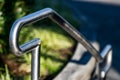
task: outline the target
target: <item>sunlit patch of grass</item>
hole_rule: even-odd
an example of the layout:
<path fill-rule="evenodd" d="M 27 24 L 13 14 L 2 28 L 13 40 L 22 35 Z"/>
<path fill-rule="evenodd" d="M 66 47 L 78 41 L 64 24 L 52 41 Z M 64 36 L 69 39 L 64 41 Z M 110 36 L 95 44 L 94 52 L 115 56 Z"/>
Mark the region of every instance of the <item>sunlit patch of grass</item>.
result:
<path fill-rule="evenodd" d="M 30 41 L 28 40 L 35 38 L 40 38 L 42 42 L 41 41 L 42 47 L 53 50 L 63 49 L 67 48 L 72 47 L 74 43 L 73 39 L 67 36 L 65 35 L 67 34 L 63 34 L 62 31 L 58 31 L 60 30 L 58 27 L 58 30 L 54 29 L 54 27 L 51 27 L 47 26 L 49 27 L 44 26 L 42 27 L 36 27 L 38 28 L 33 27 L 29 27 L 24 29 L 23 32 L 20 32 L 23 33 L 24 36 L 22 36 L 22 33 L 21 35 L 20 42 Z"/>

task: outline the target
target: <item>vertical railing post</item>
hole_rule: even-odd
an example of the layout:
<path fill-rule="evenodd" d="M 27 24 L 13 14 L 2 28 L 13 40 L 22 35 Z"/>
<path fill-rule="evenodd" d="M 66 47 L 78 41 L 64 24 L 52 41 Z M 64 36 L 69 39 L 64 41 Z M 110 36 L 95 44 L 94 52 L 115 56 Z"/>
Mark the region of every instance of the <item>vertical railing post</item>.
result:
<path fill-rule="evenodd" d="M 97 63 L 97 70 L 98 70 L 96 74 L 97 76 L 97 80 L 106 80 L 106 75 L 108 72 L 111 66 L 112 62 L 112 46 L 111 45 L 107 45 L 103 50 L 101 53 L 104 58 L 104 59 L 101 63 Z"/>
<path fill-rule="evenodd" d="M 32 50 L 32 60 L 31 73 L 31 80 L 40 80 L 40 52 L 39 54 L 40 50 L 40 46 L 37 46 L 36 48 Z"/>

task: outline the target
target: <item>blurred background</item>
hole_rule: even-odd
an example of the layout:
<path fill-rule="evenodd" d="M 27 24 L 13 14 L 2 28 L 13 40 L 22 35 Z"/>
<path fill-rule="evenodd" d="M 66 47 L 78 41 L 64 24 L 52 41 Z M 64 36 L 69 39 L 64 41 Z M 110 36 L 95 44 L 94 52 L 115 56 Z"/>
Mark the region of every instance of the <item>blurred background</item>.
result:
<path fill-rule="evenodd" d="M 31 65 L 31 53 L 26 54 L 20 57 L 16 57 L 13 53 L 11 53 L 9 46 L 9 36 L 10 30 L 12 25 L 15 20 L 22 17 L 26 15 L 42 9 L 48 7 L 52 8 L 53 9 L 76 26 L 80 26 L 78 22 L 73 15 L 70 9 L 64 4 L 63 4 L 61 0 L 17 0 L 11 0 L 13 1 L 7 0 L 0 0 L 0 62 L 1 60 L 0 69 L 0 80 L 32 80 L 30 79 Z M 19 44 L 22 44 L 31 40 L 34 38 L 38 37 L 39 38 L 42 40 L 41 53 L 40 73 L 41 80 L 50 80 L 58 74 L 68 61 L 70 58 L 73 52 L 74 47 L 76 43 L 69 35 L 58 26 L 49 19 L 44 19 L 46 20 L 39 21 L 36 23 L 28 25 L 23 28 L 22 29 L 20 33 Z"/>
<path fill-rule="evenodd" d="M 120 50 L 119 52 L 120 44 L 120 26 L 119 28 L 120 24 L 120 1 L 118 0 L 68 0 L 64 0 L 64 3 L 69 6 L 72 11 L 73 9 L 74 14 L 79 21 L 80 22 L 80 26 L 79 30 L 88 40 L 94 42 L 92 41 L 97 41 L 99 43 L 100 47 L 100 51 L 102 50 L 105 45 L 110 44 L 112 45 L 113 51 L 113 57 L 112 66 L 110 70 L 107 75 L 107 80 L 119 80 L 120 78 L 120 67 L 119 69 L 120 63 L 119 64 L 120 56 Z"/>
<path fill-rule="evenodd" d="M 53 9 L 59 13 L 62 16 L 84 35 L 88 40 L 92 42 L 97 41 L 100 46 L 101 51 L 106 44 L 111 44 L 113 48 L 113 59 L 112 66 L 109 72 L 108 71 L 107 79 L 110 80 L 119 80 L 120 78 L 120 67 L 119 69 L 120 64 L 119 62 L 120 58 L 119 54 L 120 54 L 119 50 L 120 38 L 119 39 L 120 33 L 119 23 L 120 19 L 120 5 L 119 7 L 120 1 L 118 0 L 66 0 L 11 0 L 13 1 L 7 0 L 0 0 L 0 62 L 1 60 L 0 69 L 0 80 L 30 80 L 31 64 L 31 53 L 26 54 L 20 57 L 16 57 L 13 53 L 11 53 L 9 46 L 9 33 L 12 25 L 15 20 L 24 16 L 47 7 L 49 7 Z M 50 20 L 49 19 L 45 19 L 43 20 L 33 24 L 28 25 L 23 28 L 20 33 L 19 43 L 22 44 L 32 39 L 37 37 L 41 39 L 42 41 L 41 54 L 40 73 L 41 80 L 50 80 L 56 76 L 63 68 L 67 63 L 73 54 L 74 53 L 74 49 L 77 43 L 73 38 L 72 38 L 63 30 Z"/>

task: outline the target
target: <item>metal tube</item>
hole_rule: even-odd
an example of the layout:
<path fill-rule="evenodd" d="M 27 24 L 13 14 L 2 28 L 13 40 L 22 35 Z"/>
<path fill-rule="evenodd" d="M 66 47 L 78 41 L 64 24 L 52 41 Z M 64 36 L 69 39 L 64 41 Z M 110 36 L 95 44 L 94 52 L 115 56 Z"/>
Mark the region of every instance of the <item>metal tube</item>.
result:
<path fill-rule="evenodd" d="M 39 38 L 36 38 L 24 44 L 20 45 L 20 48 L 22 51 L 24 53 L 32 51 L 32 49 L 33 49 L 40 45 L 40 41 L 41 42 Z"/>
<path fill-rule="evenodd" d="M 101 53 L 101 54 L 103 58 L 104 59 L 102 63 L 98 63 L 99 67 L 99 74 L 98 77 L 99 75 L 98 79 L 101 80 L 105 80 L 107 72 L 108 72 L 111 66 L 112 62 L 112 49 L 111 45 L 107 45 Z M 101 66 L 102 64 L 106 64 L 103 66 Z"/>
<path fill-rule="evenodd" d="M 111 65 L 112 57 L 111 59 L 112 53 L 110 53 L 111 51 L 111 47 L 110 45 L 105 48 L 100 55 L 97 50 L 91 45 L 87 39 L 68 22 L 56 12 L 50 8 L 46 8 L 44 9 L 43 9 L 34 13 L 30 14 L 15 21 L 11 29 L 10 34 L 9 40 L 10 46 L 11 49 L 13 53 L 19 56 L 20 55 L 26 52 L 32 51 L 32 75 L 31 79 L 34 80 L 39 80 L 39 76 L 40 58 L 39 50 L 40 46 L 39 47 L 40 43 L 40 40 L 38 39 L 31 40 L 31 41 L 21 45 L 20 47 L 18 41 L 20 31 L 23 26 L 29 24 L 48 17 L 49 18 L 59 25 L 59 26 L 67 32 L 75 39 L 79 42 L 94 56 L 98 63 L 98 64 L 102 62 L 106 56 L 107 54 L 107 63 L 105 67 L 103 68 L 102 69 L 105 73 L 106 75 L 106 73 L 110 67 Z M 101 67 L 99 65 L 100 71 L 101 71 Z"/>
<path fill-rule="evenodd" d="M 50 18 L 51 19 L 56 23 L 59 25 L 60 25 L 60 27 L 70 34 L 70 35 L 84 46 L 95 58 L 98 62 L 102 62 L 102 58 L 100 54 L 98 52 L 91 44 L 90 42 L 89 44 L 89 41 L 76 29 L 68 22 L 59 15 L 58 13 L 54 12 L 55 13 L 51 15 Z"/>
<path fill-rule="evenodd" d="M 31 71 L 32 69 L 31 76 L 31 80 L 40 80 L 40 52 L 39 54 L 40 50 L 40 46 L 37 46 L 34 50 L 33 48 L 32 55 L 32 64 L 31 69 L 32 67 Z"/>
<path fill-rule="evenodd" d="M 10 45 L 13 52 L 17 55 L 21 55 L 23 53 L 21 49 L 18 45 L 18 36 L 21 29 L 24 25 L 35 22 L 39 20 L 43 19 L 47 17 L 51 19 L 56 23 L 60 25 L 60 27 L 61 27 L 66 31 L 74 38 L 84 46 L 95 58 L 98 62 L 102 62 L 102 58 L 103 59 L 96 49 L 89 43 L 85 37 L 84 38 L 82 34 L 81 34 L 69 23 L 56 12 L 50 8 L 47 8 L 43 9 L 34 13 L 30 14 L 15 21 L 12 27 L 10 34 L 10 40 L 9 38 L 10 42 Z"/>

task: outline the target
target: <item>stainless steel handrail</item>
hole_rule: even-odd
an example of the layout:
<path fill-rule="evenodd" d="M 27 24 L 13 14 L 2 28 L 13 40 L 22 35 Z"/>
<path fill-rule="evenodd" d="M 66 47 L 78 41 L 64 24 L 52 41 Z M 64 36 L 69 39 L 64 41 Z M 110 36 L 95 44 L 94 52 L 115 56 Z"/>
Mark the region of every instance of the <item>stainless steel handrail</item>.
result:
<path fill-rule="evenodd" d="M 18 44 L 18 37 L 20 30 L 24 25 L 38 21 L 47 17 L 49 18 L 59 25 L 74 38 L 84 46 L 96 59 L 98 62 L 102 62 L 102 61 L 104 57 L 101 56 L 98 52 L 87 40 L 84 36 L 80 33 L 69 23 L 64 19 L 56 12 L 50 8 L 46 8 L 44 9 L 43 9 L 34 13 L 30 14 L 15 21 L 12 27 L 10 34 L 10 45 L 13 52 L 14 53 L 17 55 L 19 55 L 23 53 L 25 51 L 22 51 Z"/>
<path fill-rule="evenodd" d="M 38 70 L 39 66 L 40 56 L 39 52 L 40 44 L 40 40 L 38 39 L 37 38 L 31 41 L 20 46 L 19 45 L 18 40 L 20 31 L 22 27 L 30 23 L 32 23 L 43 19 L 48 17 L 49 18 L 59 25 L 59 26 L 67 32 L 74 38 L 79 42 L 94 56 L 98 63 L 101 63 L 104 59 L 108 53 L 106 52 L 105 51 L 100 54 L 98 52 L 89 42 L 86 38 L 69 23 L 62 17 L 56 12 L 50 8 L 46 8 L 44 9 L 43 9 L 34 13 L 30 14 L 15 21 L 13 25 L 12 26 L 10 33 L 9 41 L 11 50 L 12 50 L 12 52 L 18 56 L 19 56 L 26 52 L 32 51 L 32 78 L 30 79 L 34 80 L 38 80 L 39 78 L 39 68 Z M 107 49 L 109 49 L 108 47 Z"/>

